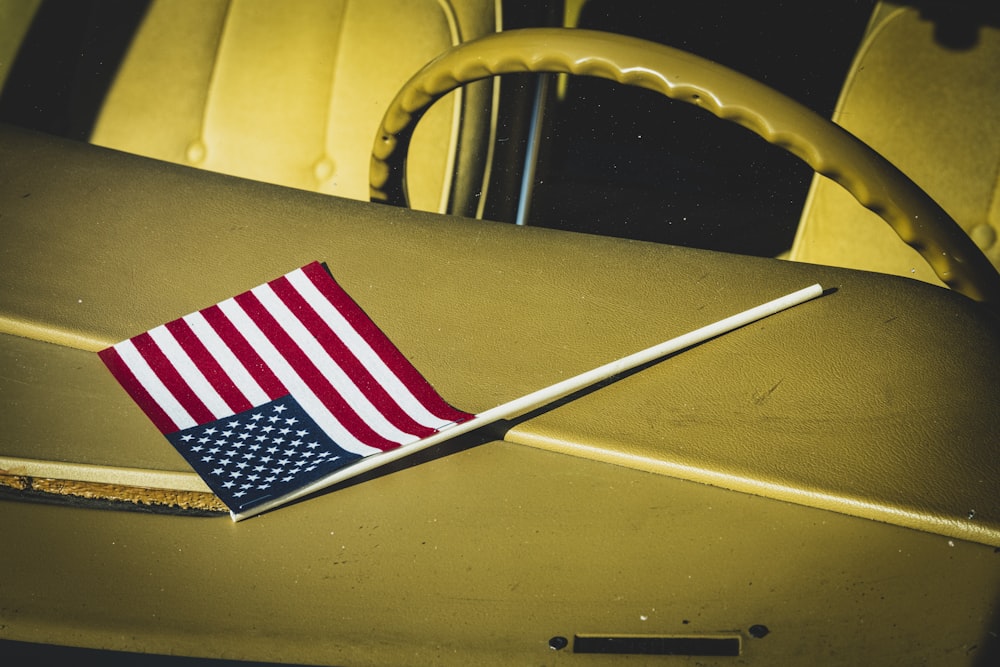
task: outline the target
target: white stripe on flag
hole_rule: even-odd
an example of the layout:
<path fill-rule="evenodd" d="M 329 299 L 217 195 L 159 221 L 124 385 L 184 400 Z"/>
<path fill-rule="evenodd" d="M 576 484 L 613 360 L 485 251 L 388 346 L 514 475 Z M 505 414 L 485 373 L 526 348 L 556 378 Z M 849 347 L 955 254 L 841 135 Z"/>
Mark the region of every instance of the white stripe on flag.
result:
<path fill-rule="evenodd" d="M 121 359 L 146 391 L 173 422 L 179 430 L 196 426 L 196 422 L 162 382 L 146 361 L 135 347 L 131 339 L 113 346 Z"/>
<path fill-rule="evenodd" d="M 291 273 L 286 276 L 289 281 L 316 312 L 369 371 L 375 379 L 389 394 L 392 399 L 417 423 L 437 430 L 451 423 L 432 414 L 410 391 L 392 370 L 372 348 L 368 342 L 315 286 L 301 269 Z"/>
<path fill-rule="evenodd" d="M 346 429 L 316 396 L 298 374 L 288 363 L 249 316 L 232 297 L 216 305 L 242 334 L 257 353 L 315 422 L 332 440 L 345 449 L 363 456 L 377 453 L 381 451 L 362 442 Z"/>
<path fill-rule="evenodd" d="M 316 339 L 314 335 L 303 325 L 278 296 L 269 285 L 265 284 L 251 290 L 268 312 L 280 323 L 285 331 L 347 403 L 352 410 L 373 430 L 386 439 L 400 443 L 413 440 L 413 434 L 404 432 L 391 423 L 379 409 L 374 405 Z"/>
<path fill-rule="evenodd" d="M 164 324 L 152 329 L 147 332 L 152 339 L 197 397 L 213 415 L 216 419 L 231 416 L 234 412 L 211 384 L 170 332 Z"/>
<path fill-rule="evenodd" d="M 195 312 L 183 318 L 195 335 L 219 364 L 225 372 L 227 377 L 253 406 L 258 406 L 270 401 L 270 397 L 257 382 L 220 336 L 211 326 L 200 312 Z"/>

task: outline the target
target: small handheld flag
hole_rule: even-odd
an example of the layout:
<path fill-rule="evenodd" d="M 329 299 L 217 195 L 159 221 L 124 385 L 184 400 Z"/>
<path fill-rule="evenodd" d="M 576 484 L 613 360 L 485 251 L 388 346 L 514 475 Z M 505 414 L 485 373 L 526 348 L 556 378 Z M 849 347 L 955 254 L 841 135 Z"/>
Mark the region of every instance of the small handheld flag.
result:
<path fill-rule="evenodd" d="M 315 481 L 359 459 L 414 442 L 473 416 L 449 406 L 319 263 L 313 263 L 235 297 L 160 326 L 99 352 L 101 359 L 128 393 L 233 513 L 245 512 Z"/>
<path fill-rule="evenodd" d="M 319 262 L 315 262 L 230 299 L 152 329 L 99 352 L 100 357 L 126 391 L 221 500 L 237 522 L 480 427 L 517 416 L 619 374 L 821 295 L 822 287 L 814 285 L 614 361 L 476 415 L 451 407 L 428 383 Z"/>

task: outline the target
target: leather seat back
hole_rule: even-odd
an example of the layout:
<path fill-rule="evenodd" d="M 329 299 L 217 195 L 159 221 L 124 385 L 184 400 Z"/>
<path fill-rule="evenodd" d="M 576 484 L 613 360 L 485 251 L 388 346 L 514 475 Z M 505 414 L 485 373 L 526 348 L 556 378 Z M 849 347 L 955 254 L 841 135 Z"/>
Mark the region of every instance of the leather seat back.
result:
<path fill-rule="evenodd" d="M 146 156 L 297 188 L 367 200 L 369 157 L 383 111 L 398 89 L 420 66 L 454 43 L 497 30 L 498 19 L 493 1 L 401 0 L 370 2 L 343 0 L 286 0 L 276 3 L 253 0 L 154 0 L 137 33 L 101 110 L 92 138 L 93 143 Z M 421 123 L 408 169 L 412 206 L 426 210 L 472 214 L 483 183 L 491 121 L 488 86 L 455 95 L 435 107 Z M 461 160 L 465 184 L 452 182 L 457 160 Z"/>
<path fill-rule="evenodd" d="M 887 2 L 877 6 L 840 97 L 833 119 L 890 159 L 948 211 L 995 264 L 1000 267 L 1000 69 L 1000 27 L 985 20 L 977 26 L 971 16 L 966 27 L 970 40 L 962 44 L 942 44 L 940 16 L 931 21 L 918 7 Z M 818 175 L 814 180 L 791 253 L 790 259 L 915 277 L 933 283 L 941 284 L 915 250 L 905 245 L 876 214 L 861 207 L 841 187 Z"/>

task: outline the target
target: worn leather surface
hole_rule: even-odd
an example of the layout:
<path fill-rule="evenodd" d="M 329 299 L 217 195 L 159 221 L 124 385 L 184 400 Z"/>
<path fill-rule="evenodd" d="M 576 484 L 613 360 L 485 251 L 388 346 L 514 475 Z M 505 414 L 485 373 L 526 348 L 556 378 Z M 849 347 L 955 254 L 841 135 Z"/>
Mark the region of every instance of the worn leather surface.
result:
<path fill-rule="evenodd" d="M 506 440 L 956 537 L 1000 545 L 999 417 L 992 404 L 1000 381 L 998 322 L 967 298 L 915 281 L 866 273 L 428 215 L 278 188 L 4 129 L 0 143 L 0 198 L 4 243 L 0 249 L 4 424 L 3 454 L 168 469 L 183 465 L 102 369 L 93 351 L 316 259 L 327 262 L 334 275 L 451 403 L 477 412 L 816 281 L 833 290 L 828 296 L 714 340 L 544 413 L 512 424 Z"/>
<path fill-rule="evenodd" d="M 558 664 L 580 656 L 550 649 L 550 639 L 582 633 L 741 637 L 741 658 L 691 657 L 704 664 L 991 664 L 998 575 L 996 544 L 997 325 L 972 302 L 942 289 L 899 278 L 427 215 L 258 184 L 0 128 L 0 414 L 4 427 L 0 453 L 62 458 L 124 468 L 182 469 L 183 463 L 101 366 L 93 349 L 210 303 L 313 259 L 321 259 L 446 398 L 466 410 L 480 411 L 599 363 L 818 280 L 836 292 L 705 344 L 500 432 L 466 440 L 394 469 L 244 522 L 0 501 L 0 638 L 176 655 L 318 664 Z M 620 664 L 621 656 L 586 656 L 589 665 Z M 663 656 L 630 656 L 630 664 L 662 664 Z"/>
<path fill-rule="evenodd" d="M 999 576 L 993 548 L 893 526 L 502 442 L 491 442 L 358 484 L 235 525 L 228 520 L 65 508 L 0 500 L 0 528 L 6 545 L 0 554 L 0 638 L 179 655 L 325 665 L 555 665 L 585 661 L 589 665 L 697 663 L 705 665 L 834 665 L 879 664 L 988 665 Z M 740 658 L 573 655 L 575 633 L 702 636 L 723 634 L 744 639 Z M 571 646 L 556 652 L 548 646 L 552 637 L 567 637 Z M 748 633 L 757 624 L 770 632 L 760 640 Z"/>

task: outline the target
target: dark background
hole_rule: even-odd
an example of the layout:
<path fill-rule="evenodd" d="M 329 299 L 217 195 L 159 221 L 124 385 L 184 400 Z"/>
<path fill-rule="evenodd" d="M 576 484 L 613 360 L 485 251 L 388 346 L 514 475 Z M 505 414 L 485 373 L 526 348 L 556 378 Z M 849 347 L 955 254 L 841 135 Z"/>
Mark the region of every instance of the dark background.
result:
<path fill-rule="evenodd" d="M 744 129 L 686 103 L 675 102 L 653 92 L 581 76 L 571 81 L 566 101 L 549 105 L 530 224 L 763 256 L 775 256 L 790 247 L 813 171 L 798 159 Z M 874 4 L 871 0 L 829 2 L 704 0 L 680 3 L 667 0 L 589 0 L 579 26 L 633 35 L 686 50 L 758 79 L 829 119 Z"/>

